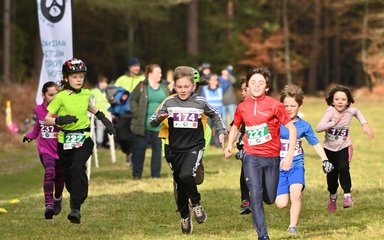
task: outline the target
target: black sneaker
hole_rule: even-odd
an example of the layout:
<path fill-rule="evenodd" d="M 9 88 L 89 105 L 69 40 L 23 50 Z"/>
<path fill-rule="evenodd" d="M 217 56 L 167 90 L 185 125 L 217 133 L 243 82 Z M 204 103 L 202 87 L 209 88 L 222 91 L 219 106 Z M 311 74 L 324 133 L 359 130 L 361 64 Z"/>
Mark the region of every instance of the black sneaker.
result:
<path fill-rule="evenodd" d="M 240 215 L 241 214 L 249 214 L 251 213 L 250 202 L 247 200 L 243 200 L 240 207 L 241 209 Z"/>
<path fill-rule="evenodd" d="M 192 232 L 193 227 L 192 224 L 192 220 L 191 215 L 186 218 L 182 218 L 180 222 L 181 229 L 183 234 L 191 234 Z"/>
<path fill-rule="evenodd" d="M 73 223 L 80 224 L 81 215 L 79 210 L 75 209 L 72 209 L 70 213 L 69 213 L 67 217 L 70 222 Z"/>
<path fill-rule="evenodd" d="M 200 204 L 198 204 L 192 207 L 192 208 L 196 221 L 200 224 L 204 223 L 207 220 L 207 216 L 202 207 Z"/>
<path fill-rule="evenodd" d="M 54 211 L 54 206 L 52 205 L 47 205 L 45 209 L 45 219 L 53 219 Z"/>
<path fill-rule="evenodd" d="M 61 212 L 62 208 L 62 197 L 58 200 L 54 199 L 54 206 L 53 204 L 54 211 L 54 215 L 57 215 Z"/>

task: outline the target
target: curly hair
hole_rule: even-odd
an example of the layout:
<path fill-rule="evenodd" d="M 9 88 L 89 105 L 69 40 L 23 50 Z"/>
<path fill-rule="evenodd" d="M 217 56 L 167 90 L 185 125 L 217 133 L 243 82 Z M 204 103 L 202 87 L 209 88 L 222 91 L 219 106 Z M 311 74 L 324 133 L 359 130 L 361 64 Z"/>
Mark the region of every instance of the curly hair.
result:
<path fill-rule="evenodd" d="M 347 107 L 351 106 L 349 105 L 353 103 L 354 103 L 354 99 L 353 99 L 351 91 L 348 87 L 341 85 L 337 85 L 337 86 L 330 90 L 330 91 L 325 99 L 327 103 L 328 106 L 332 106 L 333 104 L 333 99 L 336 92 L 343 92 L 346 94 L 348 102 Z"/>

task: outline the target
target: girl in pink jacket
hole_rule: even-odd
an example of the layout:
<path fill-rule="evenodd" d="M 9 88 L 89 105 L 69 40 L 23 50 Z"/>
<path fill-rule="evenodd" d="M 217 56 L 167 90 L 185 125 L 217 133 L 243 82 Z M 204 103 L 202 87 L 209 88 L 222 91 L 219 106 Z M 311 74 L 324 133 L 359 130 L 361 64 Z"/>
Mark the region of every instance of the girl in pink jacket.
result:
<path fill-rule="evenodd" d="M 37 118 L 33 130 L 25 135 L 22 142 L 28 143 L 37 138 L 37 148 L 41 162 L 45 170 L 44 179 L 45 209 L 45 219 L 52 219 L 54 215 L 58 215 L 61 210 L 62 194 L 64 186 L 64 180 L 63 171 L 58 161 L 57 146 L 57 136 L 60 129 L 56 126 L 45 126 L 44 121 L 47 114 L 47 107 L 48 105 L 59 90 L 59 85 L 51 81 L 44 84 L 42 90 L 43 102 L 41 105 L 37 105 L 34 110 Z"/>
<path fill-rule="evenodd" d="M 330 194 L 328 202 L 328 211 L 332 213 L 336 211 L 337 206 L 336 202 L 337 198 L 337 190 L 340 182 L 341 187 L 344 192 L 343 208 L 351 207 L 353 203 L 351 195 L 351 185 L 352 187 L 349 164 L 352 156 L 352 145 L 349 130 L 352 118 L 355 117 L 359 120 L 363 128 L 363 132 L 371 138 L 374 138 L 374 132 L 369 126 L 367 121 L 358 109 L 350 106 L 354 101 L 350 90 L 344 86 L 337 86 L 330 91 L 326 100 L 328 107 L 324 115 L 316 127 L 316 132 L 325 132 L 325 138 L 323 146 L 329 161 L 333 164 L 334 170 L 328 173 L 327 174 L 327 180 L 328 190 Z"/>

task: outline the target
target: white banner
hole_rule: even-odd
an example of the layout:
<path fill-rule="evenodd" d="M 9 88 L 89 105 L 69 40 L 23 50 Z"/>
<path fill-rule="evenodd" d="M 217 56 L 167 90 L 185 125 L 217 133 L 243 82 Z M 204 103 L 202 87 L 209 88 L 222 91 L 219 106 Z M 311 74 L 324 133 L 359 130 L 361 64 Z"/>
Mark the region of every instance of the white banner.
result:
<path fill-rule="evenodd" d="M 59 83 L 62 79 L 62 66 L 65 61 L 73 57 L 72 28 L 71 0 L 37 0 L 40 35 L 43 57 L 38 90 L 37 89 L 36 103 L 41 105 L 42 101 L 41 91 L 44 84 L 49 81 L 53 81 Z"/>

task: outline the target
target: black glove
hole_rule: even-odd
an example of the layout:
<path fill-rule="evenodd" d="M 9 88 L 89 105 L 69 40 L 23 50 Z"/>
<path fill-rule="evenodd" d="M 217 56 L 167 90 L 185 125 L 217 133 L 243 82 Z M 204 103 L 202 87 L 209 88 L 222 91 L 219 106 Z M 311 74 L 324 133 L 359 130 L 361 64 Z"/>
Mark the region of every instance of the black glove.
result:
<path fill-rule="evenodd" d="M 97 118 L 98 119 L 103 123 L 106 128 L 107 133 L 111 135 L 115 135 L 116 133 L 115 129 L 111 121 L 105 117 L 104 113 L 100 112 L 102 111 L 97 111 L 95 115 Z"/>
<path fill-rule="evenodd" d="M 324 173 L 327 173 L 331 172 L 334 168 L 333 164 L 327 160 L 323 160 L 322 168 L 323 168 Z"/>
<path fill-rule="evenodd" d="M 244 154 L 244 152 L 245 154 L 244 149 L 240 149 L 239 152 L 238 152 L 235 154 L 235 158 L 238 160 L 243 160 Z"/>
<path fill-rule="evenodd" d="M 32 139 L 30 139 L 25 136 L 23 138 L 23 143 L 28 143 L 32 141 Z"/>
<path fill-rule="evenodd" d="M 75 116 L 67 115 L 63 116 L 60 116 L 55 119 L 56 126 L 57 125 L 64 125 L 72 123 L 76 123 L 78 120 Z"/>

